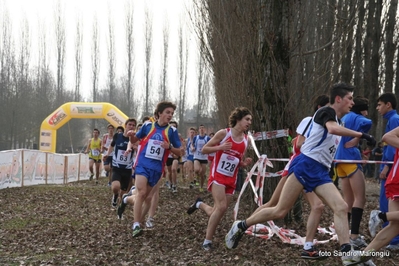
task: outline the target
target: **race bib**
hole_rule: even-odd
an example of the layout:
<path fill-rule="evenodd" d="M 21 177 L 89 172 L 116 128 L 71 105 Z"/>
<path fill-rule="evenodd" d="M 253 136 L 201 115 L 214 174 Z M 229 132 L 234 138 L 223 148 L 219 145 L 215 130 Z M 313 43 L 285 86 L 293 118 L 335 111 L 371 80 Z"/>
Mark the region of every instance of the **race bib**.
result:
<path fill-rule="evenodd" d="M 223 153 L 221 156 L 216 170 L 217 172 L 229 177 L 233 177 L 235 172 L 236 167 L 237 168 L 240 161 L 237 157 L 232 156 L 228 154 Z"/>
<path fill-rule="evenodd" d="M 202 148 L 203 148 L 205 144 L 203 143 L 199 143 L 197 146 L 196 152 L 198 156 L 202 156 L 203 155 L 202 152 Z"/>
<path fill-rule="evenodd" d="M 129 160 L 131 156 L 131 154 L 130 152 L 128 156 L 124 156 L 125 150 L 118 150 L 118 152 L 116 156 L 116 160 L 115 160 L 117 164 L 122 165 L 128 165 L 130 160 Z"/>
<path fill-rule="evenodd" d="M 100 151 L 96 149 L 92 149 L 91 152 L 92 156 L 99 156 L 100 155 Z"/>
<path fill-rule="evenodd" d="M 162 160 L 164 153 L 164 148 L 162 148 L 160 144 L 162 143 L 162 141 L 150 139 L 148 142 L 147 147 L 145 153 L 145 157 L 148 158 L 156 160 L 162 161 Z"/>

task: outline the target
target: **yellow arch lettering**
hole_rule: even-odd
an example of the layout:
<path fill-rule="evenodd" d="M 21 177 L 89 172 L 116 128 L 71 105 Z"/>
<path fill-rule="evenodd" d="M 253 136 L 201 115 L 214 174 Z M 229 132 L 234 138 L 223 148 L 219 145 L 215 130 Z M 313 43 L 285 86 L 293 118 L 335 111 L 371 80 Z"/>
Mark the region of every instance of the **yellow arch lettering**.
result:
<path fill-rule="evenodd" d="M 104 119 L 116 127 L 119 126 L 123 126 L 128 117 L 116 107 L 109 103 L 100 102 L 98 103 L 70 102 L 62 105 L 52 113 L 42 122 L 40 132 L 40 143 L 39 147 L 40 151 L 56 153 L 56 136 L 57 130 L 73 118 L 94 119 Z"/>

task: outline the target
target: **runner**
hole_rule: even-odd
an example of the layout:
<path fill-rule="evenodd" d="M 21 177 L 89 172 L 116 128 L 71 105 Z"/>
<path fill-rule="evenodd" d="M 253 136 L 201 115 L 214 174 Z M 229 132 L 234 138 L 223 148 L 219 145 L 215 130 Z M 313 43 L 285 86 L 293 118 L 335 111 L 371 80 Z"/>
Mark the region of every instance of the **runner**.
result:
<path fill-rule="evenodd" d="M 348 221 L 351 226 L 350 240 L 350 244 L 358 249 L 366 247 L 368 245 L 365 241 L 359 234 L 359 230 L 364 208 L 366 201 L 366 185 L 364 173 L 363 173 L 361 164 L 353 163 L 336 163 L 336 172 L 338 177 L 341 178 L 343 197 L 348 206 Z M 372 121 L 366 117 L 368 114 L 368 99 L 359 96 L 354 99 L 354 103 L 355 103 L 350 112 L 343 117 L 342 121 L 345 127 L 352 130 L 367 133 L 370 129 L 372 125 Z M 335 158 L 339 160 L 362 160 L 359 144 L 360 138 L 344 136 L 339 144 Z"/>
<path fill-rule="evenodd" d="M 96 178 L 96 184 L 98 184 L 101 162 L 101 148 L 102 150 L 101 144 L 101 140 L 99 137 L 100 132 L 97 128 L 93 128 L 93 138 L 89 139 L 85 153 L 85 154 L 89 153 L 89 165 L 90 177 L 90 181 L 93 180 L 94 173 L 93 170 L 93 165 L 95 165 L 96 173 L 95 172 Z"/>
<path fill-rule="evenodd" d="M 118 209 L 118 216 L 122 214 L 127 204 L 134 204 L 134 220 L 132 228 L 134 238 L 142 234 L 141 222 L 143 223 L 151 204 L 152 197 L 155 191 L 153 188 L 161 178 L 167 158 L 170 152 L 177 154 L 181 153 L 180 148 L 181 144 L 179 139 L 177 130 L 169 125 L 177 105 L 170 102 L 164 101 L 158 104 L 155 111 L 158 120 L 154 122 L 147 121 L 138 132 L 130 131 L 128 133 L 131 143 L 135 143 L 137 140 L 142 139 L 135 164 L 135 181 L 136 197 L 134 201 L 132 195 L 125 195 L 122 200 L 121 204 Z"/>
<path fill-rule="evenodd" d="M 344 265 L 354 265 L 368 260 L 368 257 L 362 257 L 360 251 L 354 251 L 352 246 L 349 243 L 349 229 L 347 221 L 347 205 L 330 178 L 329 171 L 341 136 L 361 137 L 370 142 L 375 142 L 374 138 L 367 134 L 347 129 L 341 126 L 340 118 L 348 112 L 354 104 L 353 99 L 353 93 L 354 87 L 344 83 L 339 83 L 332 86 L 330 99 L 331 107 L 324 107 L 319 109 L 315 114 L 312 119 L 309 132 L 307 133 L 306 140 L 301 149 L 301 154 L 296 157 L 290 165 L 288 178 L 282 190 L 280 199 L 275 207 L 267 208 L 262 209 L 245 220 L 234 222 L 232 227 L 225 238 L 226 245 L 229 249 L 236 248 L 242 236 L 250 226 L 272 220 L 283 218 L 291 208 L 304 188 L 308 192 L 314 191 L 334 212 L 334 225 L 341 246 L 340 250 L 342 254 L 341 258 Z"/>
<path fill-rule="evenodd" d="M 114 134 L 113 139 L 107 152 L 103 159 L 105 162 L 112 153 L 112 177 L 111 190 L 113 194 L 111 204 L 112 209 L 116 209 L 118 203 L 118 199 L 125 193 L 128 191 L 129 185 L 131 178 L 132 172 L 133 158 L 131 150 L 127 151 L 128 147 L 129 139 L 127 132 L 131 131 L 135 129 L 137 123 L 134 118 L 129 118 L 125 123 L 125 129 L 123 133 L 118 133 Z"/>
<path fill-rule="evenodd" d="M 246 134 L 252 122 L 252 115 L 248 108 L 242 107 L 238 107 L 230 113 L 229 122 L 229 128 L 219 130 L 214 137 L 207 142 L 201 149 L 201 153 L 208 154 L 215 152 L 214 162 L 211 169 L 211 174 L 208 183 L 208 189 L 212 194 L 214 202 L 214 207 L 210 206 L 204 203 L 201 198 L 197 198 L 196 202 L 187 210 L 188 215 L 199 209 L 203 210 L 209 217 L 206 233 L 206 237 L 202 245 L 203 249 L 208 251 L 212 249 L 212 240 L 217 226 L 224 215 L 232 199 L 236 186 L 238 168 L 241 166 L 244 167 L 252 163 L 252 158 L 247 158 L 243 159 L 248 143 L 248 139 Z"/>

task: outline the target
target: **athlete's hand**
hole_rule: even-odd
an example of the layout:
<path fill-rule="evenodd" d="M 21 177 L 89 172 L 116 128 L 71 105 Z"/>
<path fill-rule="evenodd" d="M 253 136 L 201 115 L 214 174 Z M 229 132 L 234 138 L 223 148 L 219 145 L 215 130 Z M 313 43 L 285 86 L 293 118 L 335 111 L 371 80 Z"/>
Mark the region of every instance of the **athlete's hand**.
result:
<path fill-rule="evenodd" d="M 370 146 L 374 147 L 376 145 L 376 141 L 374 137 L 371 135 L 364 133 L 363 132 L 361 138 L 366 140 L 367 141 L 367 145 Z"/>
<path fill-rule="evenodd" d="M 128 137 L 134 137 L 136 133 L 135 131 L 131 130 L 130 130 L 126 133 Z"/>
<path fill-rule="evenodd" d="M 228 141 L 224 142 L 223 144 L 219 145 L 219 149 L 224 151 L 226 150 L 230 150 L 232 147 L 232 143 Z"/>
<path fill-rule="evenodd" d="M 129 149 L 125 151 L 123 156 L 127 157 L 132 151 L 132 149 Z"/>
<path fill-rule="evenodd" d="M 244 159 L 246 160 L 244 162 L 247 166 L 251 164 L 252 164 L 253 161 L 252 158 L 248 157 Z"/>

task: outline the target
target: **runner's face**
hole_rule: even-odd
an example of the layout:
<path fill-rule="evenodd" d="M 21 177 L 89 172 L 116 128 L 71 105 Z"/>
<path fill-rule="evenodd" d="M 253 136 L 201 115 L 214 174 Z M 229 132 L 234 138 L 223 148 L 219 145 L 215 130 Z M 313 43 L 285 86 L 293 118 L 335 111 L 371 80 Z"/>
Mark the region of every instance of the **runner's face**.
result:
<path fill-rule="evenodd" d="M 244 116 L 241 120 L 238 121 L 239 126 L 245 131 L 249 130 L 249 128 L 252 123 L 252 116 L 248 114 L 249 115 Z"/>
<path fill-rule="evenodd" d="M 354 104 L 353 97 L 353 92 L 351 92 L 347 94 L 342 98 L 341 104 L 342 110 L 344 114 L 349 113 Z"/>
<path fill-rule="evenodd" d="M 389 110 L 389 103 L 385 103 L 381 101 L 378 101 L 376 109 L 377 109 L 377 110 L 382 116 L 386 114 Z"/>
<path fill-rule="evenodd" d="M 94 130 L 93 133 L 93 137 L 97 138 L 99 136 L 99 132 L 96 130 Z"/>
<path fill-rule="evenodd" d="M 136 128 L 136 124 L 132 121 L 130 121 L 126 124 L 125 131 L 134 130 Z"/>
<path fill-rule="evenodd" d="M 114 129 L 113 127 L 108 127 L 108 131 L 109 135 L 113 135 Z"/>
<path fill-rule="evenodd" d="M 164 110 L 159 116 L 158 122 L 161 124 L 169 124 L 174 114 L 174 109 L 171 107 L 169 107 L 165 109 Z"/>
<path fill-rule="evenodd" d="M 199 129 L 200 134 L 203 135 L 205 132 L 205 127 L 204 126 L 200 126 Z"/>

